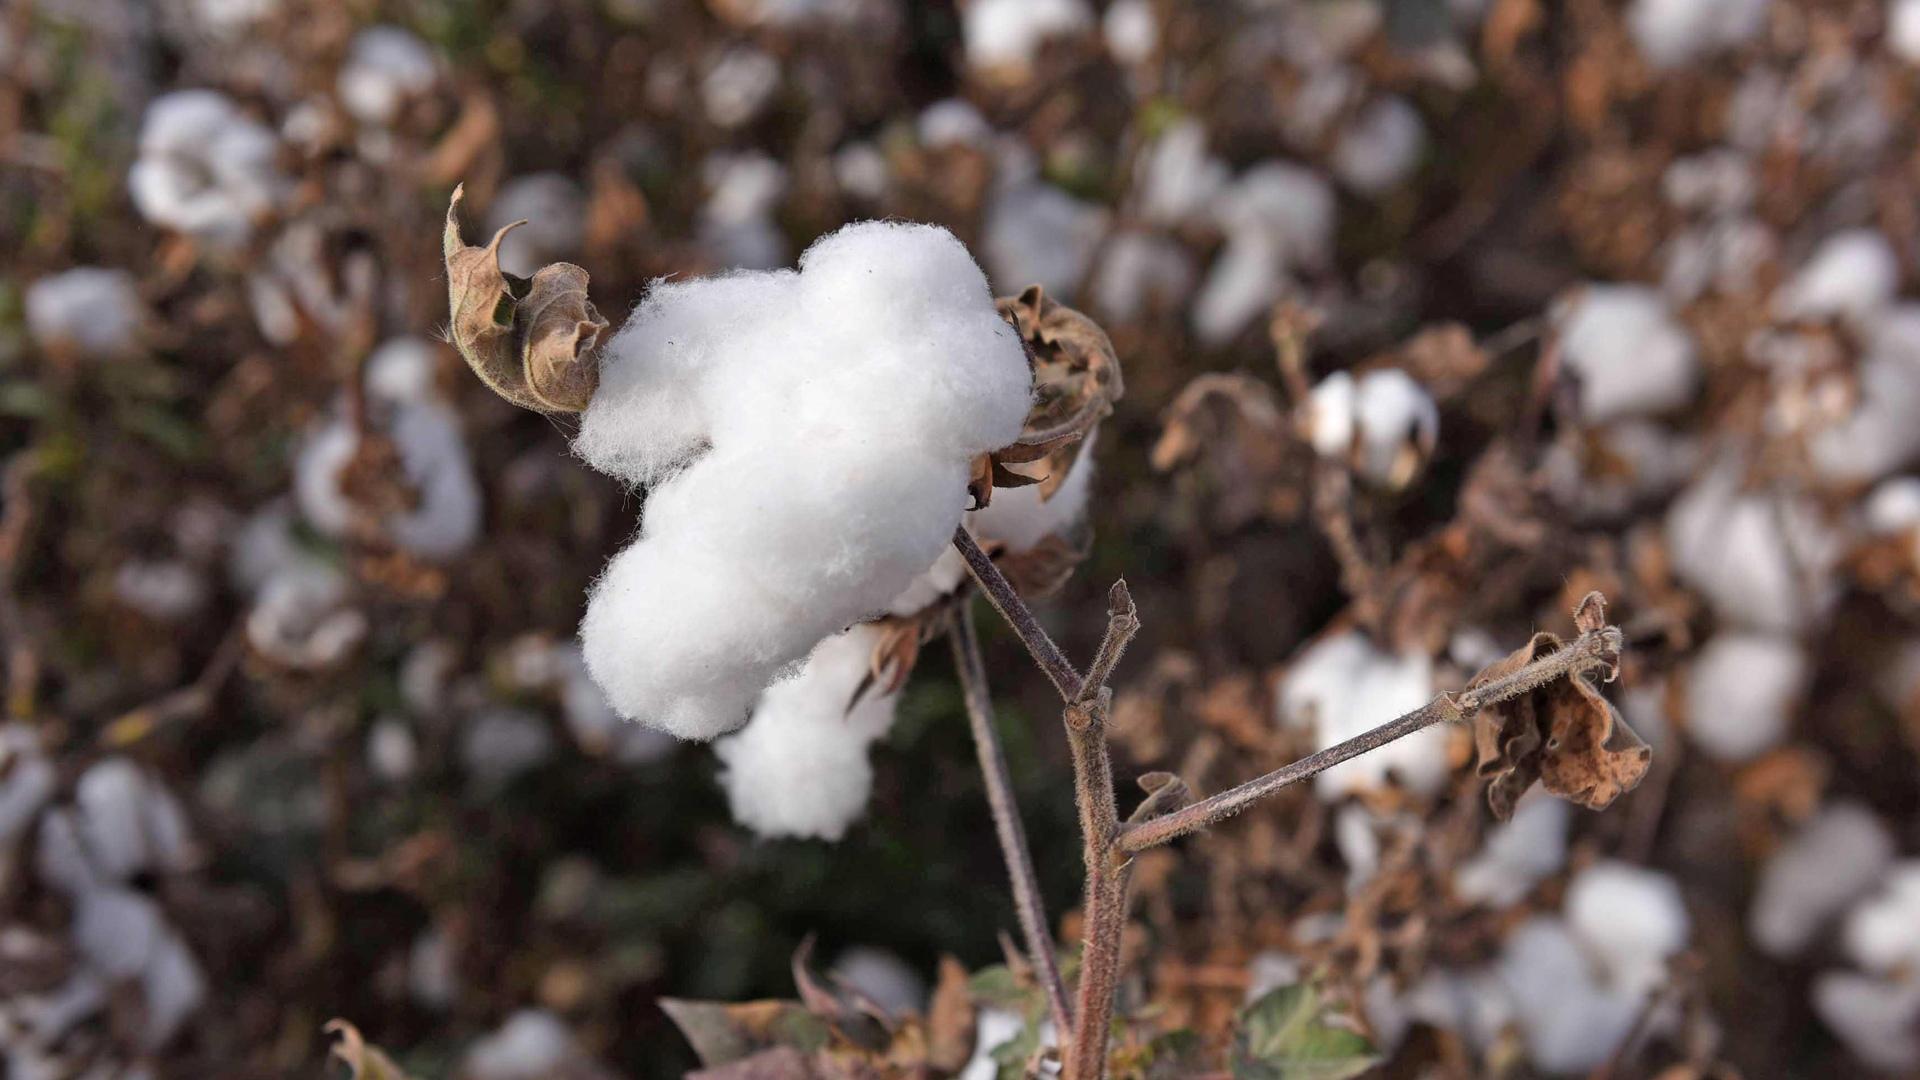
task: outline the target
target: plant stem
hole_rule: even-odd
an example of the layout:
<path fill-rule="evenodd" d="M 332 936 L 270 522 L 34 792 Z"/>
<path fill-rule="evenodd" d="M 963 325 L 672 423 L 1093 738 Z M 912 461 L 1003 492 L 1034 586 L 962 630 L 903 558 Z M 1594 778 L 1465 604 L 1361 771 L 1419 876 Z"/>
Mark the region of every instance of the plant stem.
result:
<path fill-rule="evenodd" d="M 1270 773 L 1178 810 L 1127 829 L 1118 840 L 1120 849 L 1130 855 L 1212 825 L 1293 784 L 1436 723 L 1469 719 L 1483 707 L 1514 698 L 1555 680 L 1613 662 L 1622 645 L 1619 629 L 1607 627 L 1581 635 L 1568 645 L 1500 679 L 1454 695 L 1442 695 L 1426 705 L 1374 729 L 1303 758 Z"/>
<path fill-rule="evenodd" d="M 1071 1017 L 1054 944 L 1001 742 L 994 725 L 991 699 L 970 605 L 963 601 L 954 611 L 949 632 L 956 665 L 998 839 L 1007 866 L 1017 916 L 1036 975 L 1043 987 L 1057 1031 L 1071 1030 Z"/>
<path fill-rule="evenodd" d="M 1022 598 L 962 525 L 954 534 L 953 543 L 966 561 L 970 574 L 997 610 L 1021 639 L 1037 663 L 1066 701 L 1072 701 L 1081 693 L 1082 677 L 1046 632 Z"/>

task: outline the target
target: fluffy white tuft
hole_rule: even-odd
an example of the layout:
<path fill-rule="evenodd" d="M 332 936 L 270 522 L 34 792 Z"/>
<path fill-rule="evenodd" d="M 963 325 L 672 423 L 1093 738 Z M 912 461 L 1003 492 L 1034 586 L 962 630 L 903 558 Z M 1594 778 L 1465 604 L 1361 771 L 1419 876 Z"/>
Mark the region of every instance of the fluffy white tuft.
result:
<path fill-rule="evenodd" d="M 819 643 L 797 676 L 768 688 L 745 729 L 714 744 L 725 767 L 721 777 L 736 819 L 763 836 L 839 839 L 865 809 L 873 778 L 867 748 L 892 725 L 896 698 L 863 688 L 878 631 L 869 626 L 859 626 Z"/>
<path fill-rule="evenodd" d="M 1893 860 L 1894 839 L 1877 815 L 1859 804 L 1839 803 L 1822 810 L 1766 863 L 1749 917 L 1749 931 L 1764 952 L 1775 957 L 1794 956 L 1810 945 L 1828 922 L 1853 901 L 1873 887 Z"/>
<path fill-rule="evenodd" d="M 26 288 L 24 308 L 28 330 L 42 345 L 70 348 L 85 356 L 111 359 L 132 357 L 140 351 L 142 326 L 149 317 L 132 276 L 124 270 L 79 267 L 38 279 Z"/>
<path fill-rule="evenodd" d="M 1709 640 L 1692 661 L 1687 680 L 1687 732 L 1694 743 L 1717 761 L 1736 762 L 1751 760 L 1780 742 L 1788 731 L 1794 711 L 1809 674 L 1809 663 L 1799 642 L 1784 636 L 1723 631 Z"/>
<path fill-rule="evenodd" d="M 274 132 L 242 112 L 231 100 L 216 91 L 198 89 L 173 92 L 157 98 L 147 107 L 139 139 L 139 156 L 128 176 L 129 191 L 135 205 L 147 220 L 186 233 L 217 247 L 233 250 L 249 239 L 256 220 L 276 205 L 287 183 L 274 164 L 278 146 Z"/>
<path fill-rule="evenodd" d="M 1284 724 L 1312 727 L 1316 749 L 1327 748 L 1427 704 L 1434 692 L 1431 659 L 1418 651 L 1398 655 L 1380 651 L 1356 631 L 1318 641 L 1294 662 L 1281 689 L 1279 707 Z M 1391 779 L 1416 793 L 1435 794 L 1447 776 L 1446 730 L 1432 726 L 1318 774 L 1315 780 L 1317 794 L 1329 802 L 1349 793 L 1382 787 Z"/>
<path fill-rule="evenodd" d="M 1673 317 L 1658 290 L 1633 285 L 1590 285 L 1559 316 L 1563 362 L 1581 377 L 1581 411 L 1592 421 L 1605 422 L 1631 416 L 1662 412 L 1684 405 L 1692 398 L 1699 376 L 1693 340 Z"/>
<path fill-rule="evenodd" d="M 926 226 L 863 222 L 816 242 L 795 271 L 740 273 L 700 281 L 658 284 L 604 351 L 601 385 L 585 415 L 574 449 L 591 465 L 632 483 L 653 485 L 639 540 L 617 555 L 593 588 L 581 633 L 587 666 L 620 713 L 688 738 L 709 739 L 740 726 L 758 692 L 829 633 L 880 612 L 942 555 L 965 507 L 969 459 L 1017 438 L 1030 403 L 1030 374 L 1018 338 L 995 311 L 983 276 L 963 246 L 945 230 Z"/>

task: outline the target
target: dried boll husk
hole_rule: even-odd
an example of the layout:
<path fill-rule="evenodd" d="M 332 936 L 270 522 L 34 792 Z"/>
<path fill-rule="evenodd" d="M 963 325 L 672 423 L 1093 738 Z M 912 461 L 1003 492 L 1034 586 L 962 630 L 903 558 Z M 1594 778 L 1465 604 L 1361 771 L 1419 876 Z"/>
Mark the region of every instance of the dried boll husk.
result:
<path fill-rule="evenodd" d="M 450 202 L 442 243 L 449 285 L 450 339 L 471 368 L 492 390 L 513 404 L 543 413 L 581 412 L 598 386 L 598 365 L 592 351 L 609 325 L 587 297 L 589 274 L 571 263 L 552 263 L 526 278 L 501 271 L 497 251 L 505 234 L 525 221 L 505 225 L 482 247 L 466 246 L 461 236 L 456 212 L 464 190 L 457 186 Z"/>

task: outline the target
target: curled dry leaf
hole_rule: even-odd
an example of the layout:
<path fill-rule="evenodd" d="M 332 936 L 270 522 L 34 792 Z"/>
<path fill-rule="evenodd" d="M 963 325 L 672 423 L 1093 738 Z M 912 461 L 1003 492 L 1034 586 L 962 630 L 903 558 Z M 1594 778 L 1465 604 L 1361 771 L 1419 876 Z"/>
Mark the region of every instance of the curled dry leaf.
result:
<path fill-rule="evenodd" d="M 940 1072 L 956 1073 L 966 1066 L 973 1053 L 977 1027 L 977 1014 L 970 990 L 970 979 L 965 967 L 951 955 L 940 958 L 938 982 L 929 1005 L 927 1019 L 927 1064 Z"/>
<path fill-rule="evenodd" d="M 449 338 L 477 375 L 495 392 L 518 406 L 545 413 L 583 411 L 597 386 L 598 368 L 591 353 L 608 324 L 587 297 L 587 271 L 570 263 L 549 264 L 527 279 L 501 271 L 497 252 L 504 235 L 521 222 L 502 227 L 482 248 L 463 244 L 456 215 L 463 189 L 456 188 L 449 206 L 443 239 L 451 319 Z"/>
<path fill-rule="evenodd" d="M 323 1026 L 323 1032 L 338 1037 L 331 1049 L 333 1056 L 339 1058 L 349 1070 L 350 1080 L 409 1080 L 408 1075 L 393 1062 L 390 1057 L 377 1047 L 368 1044 L 355 1025 L 342 1019 L 334 1019 Z"/>
<path fill-rule="evenodd" d="M 969 487 L 977 507 L 988 505 L 993 488 L 1038 484 L 1042 500 L 1051 498 L 1068 476 L 1088 433 L 1112 411 L 1112 405 L 1124 394 L 1120 365 L 1108 335 L 1089 317 L 1046 296 L 1041 286 L 1034 284 L 1016 297 L 1002 297 L 995 302 L 1002 315 L 1015 327 L 1027 349 L 1034 376 L 1035 398 L 1020 440 L 976 460 Z"/>
<path fill-rule="evenodd" d="M 1550 793 L 1592 809 L 1602 809 L 1639 784 L 1650 764 L 1651 750 L 1593 685 L 1597 672 L 1587 671 L 1559 679 L 1513 699 L 1483 709 L 1474 719 L 1479 775 L 1490 778 L 1488 801 L 1496 819 L 1509 820 L 1519 799 L 1537 779 Z M 1467 689 L 1491 683 L 1565 647 L 1554 634 L 1541 632 L 1513 654 L 1483 670 Z M 1596 617 L 1604 619 L 1603 605 L 1585 602 L 1577 616 L 1583 626 Z"/>

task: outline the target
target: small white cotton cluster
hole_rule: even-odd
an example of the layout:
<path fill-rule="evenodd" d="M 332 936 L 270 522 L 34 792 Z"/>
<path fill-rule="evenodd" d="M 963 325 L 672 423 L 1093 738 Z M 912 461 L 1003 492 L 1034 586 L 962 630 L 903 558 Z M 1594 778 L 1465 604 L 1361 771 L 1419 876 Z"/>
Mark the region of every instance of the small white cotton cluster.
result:
<path fill-rule="evenodd" d="M 1150 310 L 1176 310 L 1193 288 L 1195 277 L 1194 262 L 1183 245 L 1161 234 L 1138 230 L 1125 230 L 1112 237 L 1100 261 L 1093 284 L 1093 302 L 1100 312 L 1122 322 L 1130 322 Z"/>
<path fill-rule="evenodd" d="M 1886 44 L 1896 57 L 1910 64 L 1920 65 L 1920 0 L 1893 0 L 1887 6 Z"/>
<path fill-rule="evenodd" d="M 466 551 L 478 534 L 481 515 L 481 492 L 455 409 L 439 398 L 432 379 L 435 362 L 433 348 L 419 339 L 403 338 L 386 342 L 368 359 L 365 379 L 369 421 L 391 440 L 399 455 L 404 481 L 414 490 L 414 506 L 388 512 L 371 522 L 381 536 L 403 549 L 428 559 L 447 559 Z M 302 511 L 313 527 L 330 536 L 347 538 L 370 519 L 340 486 L 345 471 L 360 449 L 360 435 L 343 407 L 333 418 L 308 437 L 295 465 L 295 493 Z"/>
<path fill-rule="evenodd" d="M 1356 378 L 1347 371 L 1335 372 L 1316 385 L 1304 407 L 1304 422 L 1311 445 L 1323 457 L 1350 463 L 1367 482 L 1395 491 L 1405 487 L 1423 468 L 1437 444 L 1439 416 L 1435 402 L 1411 376 L 1396 367 L 1369 371 Z"/>
<path fill-rule="evenodd" d="M 526 709 L 507 705 L 490 705 L 479 710 L 465 722 L 461 733 L 460 756 L 466 775 L 477 791 L 486 794 L 497 792 L 525 773 L 545 764 L 555 752 L 555 743 L 547 723 L 541 716 Z"/>
<path fill-rule="evenodd" d="M 576 742 L 590 754 L 609 757 L 624 764 L 639 765 L 659 760 L 670 752 L 675 742 L 665 733 L 640 725 L 624 723 L 589 674 L 579 646 L 574 642 L 556 642 L 539 635 L 530 635 L 515 642 L 507 651 L 507 664 L 514 689 L 557 695 L 564 719 Z"/>
<path fill-rule="evenodd" d="M 1800 954 L 1849 905 L 1873 887 L 1894 859 L 1894 841 L 1885 824 L 1869 808 L 1843 801 L 1824 808 L 1773 854 L 1763 869 L 1748 920 L 1748 931 L 1763 951 L 1778 958 Z"/>
<path fill-rule="evenodd" d="M 989 206 L 982 237 L 982 253 L 997 291 L 1014 294 L 1032 284 L 1042 284 L 1051 296 L 1072 299 L 1108 226 L 1108 209 L 1076 197 L 1041 178 L 1029 152 L 1019 146 L 1002 148 L 996 179 L 996 191 Z"/>
<path fill-rule="evenodd" d="M 1674 317 L 1657 289 L 1631 285 L 1587 285 L 1556 312 L 1563 363 L 1580 378 L 1580 405 L 1583 416 L 1597 423 L 1669 411 L 1689 403 L 1699 382 L 1699 366 L 1691 337 Z"/>
<path fill-rule="evenodd" d="M 486 227 L 489 234 L 517 221 L 526 223 L 507 234 L 498 247 L 499 264 L 503 272 L 529 278 L 542 266 L 559 261 L 576 261 L 586 233 L 586 201 L 576 181 L 558 172 L 541 172 L 513 178 L 502 187 L 489 208 Z"/>
<path fill-rule="evenodd" d="M 839 982 L 858 991 L 895 1016 L 923 1011 L 927 1003 L 927 988 L 925 982 L 915 970 L 897 955 L 886 950 L 865 946 L 855 946 L 840 954 L 830 970 L 831 976 Z"/>
<path fill-rule="evenodd" d="M 77 781 L 73 802 L 47 811 L 40 819 L 37 853 L 39 878 L 47 886 L 67 896 L 73 907 L 72 942 L 82 962 L 67 984 L 47 994 L 40 1007 L 26 1010 L 37 1021 L 31 1037 L 48 1045 L 58 1040 L 68 1027 L 102 1010 L 120 987 L 132 987 L 143 1004 L 140 1044 L 151 1051 L 168 1042 L 205 998 L 206 980 L 190 949 L 149 894 L 129 884 L 137 874 L 180 872 L 196 860 L 184 813 L 171 794 L 141 768 L 125 758 L 109 758 L 89 768 Z"/>
<path fill-rule="evenodd" d="M 566 1025 L 552 1013 L 541 1009 L 522 1009 L 509 1016 L 498 1028 L 474 1041 L 464 1055 L 458 1075 L 465 1080 L 545 1080 L 558 1076 L 576 1077 L 584 1080 L 611 1075 L 592 1060 Z"/>
<path fill-rule="evenodd" d="M 127 180 L 134 205 L 147 220 L 222 249 L 238 248 L 250 238 L 256 222 L 275 208 L 287 183 L 274 162 L 279 144 L 272 130 L 243 113 L 231 100 L 216 91 L 195 89 L 172 92 L 152 100 L 143 119 L 137 159 Z"/>
<path fill-rule="evenodd" d="M 1464 900 L 1504 908 L 1519 902 L 1541 881 L 1560 871 L 1565 865 L 1570 804 L 1536 788 L 1521 799 L 1511 819 L 1492 828 L 1478 853 L 1458 866 L 1453 875 L 1454 891 Z"/>
<path fill-rule="evenodd" d="M 1739 45 L 1757 36 L 1765 26 L 1771 0 L 1633 0 L 1627 14 L 1627 26 L 1642 56 L 1656 68 L 1671 68 Z"/>
<path fill-rule="evenodd" d="M 1822 477 L 1842 483 L 1867 483 L 1899 470 L 1920 455 L 1920 426 L 1911 421 L 1920 410 L 1920 304 L 1901 304 L 1873 309 L 1862 317 L 1867 323 L 1863 353 L 1858 366 L 1851 409 L 1836 422 L 1815 431 L 1807 444 L 1808 460 Z"/>
<path fill-rule="evenodd" d="M 978 69 L 1001 69 L 1023 73 L 1036 58 L 1044 41 L 1087 33 L 1093 26 L 1094 14 L 1084 0 L 976 0 L 965 7 L 962 17 L 962 31 L 968 63 Z"/>
<path fill-rule="evenodd" d="M 1667 546 L 1677 577 L 1706 598 L 1720 618 L 1738 626 L 1773 633 L 1795 633 L 1805 629 L 1832 605 L 1839 593 L 1833 576 L 1841 540 L 1810 501 L 1794 494 L 1744 489 L 1738 460 L 1727 458 L 1711 464 L 1671 505 L 1665 523 Z"/>
<path fill-rule="evenodd" d="M 841 230 L 810 247 L 796 271 L 743 273 L 684 283 L 659 283 L 602 353 L 601 384 L 585 414 L 574 448 L 591 465 L 628 482 L 652 485 L 639 539 L 616 556 L 593 588 L 581 633 L 588 668 L 619 712 L 687 738 L 709 739 L 740 726 L 760 691 L 828 635 L 880 612 L 943 554 L 965 508 L 969 461 L 1018 437 L 1030 404 L 1030 375 L 1022 346 L 993 306 L 984 278 L 962 245 L 943 229 L 865 222 Z"/>
<path fill-rule="evenodd" d="M 1330 747 L 1426 705 L 1434 696 L 1432 664 L 1426 653 L 1412 652 L 1397 655 L 1379 650 L 1356 630 L 1318 641 L 1291 664 L 1281 688 L 1278 705 L 1282 724 L 1312 730 L 1315 750 Z M 1316 792 L 1330 802 L 1347 794 L 1382 787 L 1391 781 L 1418 794 L 1433 795 L 1443 786 L 1448 772 L 1447 730 L 1432 726 L 1318 774 L 1315 779 Z"/>
<path fill-rule="evenodd" d="M 1199 217 L 1232 179 L 1226 163 L 1208 152 L 1206 128 L 1199 120 L 1189 117 L 1176 121 L 1154 139 L 1135 166 L 1140 213 L 1145 220 L 1155 225 L 1174 226 Z"/>
<path fill-rule="evenodd" d="M 1772 301 L 1775 314 L 1784 318 L 1807 319 L 1846 318 L 1864 321 L 1890 302 L 1898 289 L 1900 274 L 1898 257 L 1885 235 L 1874 229 L 1865 228 L 1842 231 L 1826 238 L 1794 276 L 1779 289 Z"/>
<path fill-rule="evenodd" d="M 1108 6 L 1102 18 L 1102 33 L 1109 52 L 1117 61 L 1129 64 L 1141 63 L 1151 58 L 1157 49 L 1160 38 L 1160 29 L 1152 0 L 1116 0 Z"/>
<path fill-rule="evenodd" d="M 135 559 L 122 562 L 115 570 L 113 581 L 115 598 L 146 617 L 161 622 L 179 622 L 195 614 L 205 605 L 208 595 L 207 581 L 199 570 L 184 560 L 174 558 Z"/>
<path fill-rule="evenodd" d="M 749 123 L 762 113 L 779 87 L 781 76 L 779 61 L 767 53 L 749 46 L 738 46 L 722 52 L 705 72 L 700 85 L 701 99 L 709 119 L 722 128 L 733 128 Z"/>
<path fill-rule="evenodd" d="M 8 851 L 23 837 L 43 807 L 52 798 L 57 780 L 56 772 L 35 729 L 26 723 L 12 722 L 0 727 L 0 852 Z"/>
<path fill-rule="evenodd" d="M 138 355 L 149 314 L 131 275 L 123 270 L 92 267 L 78 267 L 34 280 L 27 288 L 24 296 L 25 321 L 30 336 L 45 349 L 70 351 L 80 356 L 103 359 L 123 359 Z"/>
<path fill-rule="evenodd" d="M 323 670 L 341 663 L 363 639 L 370 627 L 364 614 L 349 605 L 348 581 L 340 570 L 316 553 L 303 548 L 296 534 L 293 510 L 278 501 L 258 510 L 238 531 L 230 553 L 230 577 L 251 603 L 243 625 L 251 649 L 284 667 L 304 671 Z"/>
<path fill-rule="evenodd" d="M 787 168 L 763 153 L 750 152 L 738 154 L 715 154 L 704 163 L 703 173 L 710 193 L 698 216 L 699 239 L 718 263 L 729 268 L 761 270 L 784 266 L 789 252 L 787 241 L 773 214 L 788 188 Z"/>
<path fill-rule="evenodd" d="M 329 232 L 314 220 L 301 220 L 291 223 L 274 238 L 263 259 L 257 260 L 247 278 L 248 300 L 261 333 L 272 344 L 284 346 L 297 341 L 310 323 L 322 334 L 344 335 L 373 301 L 380 270 L 375 254 L 368 250 L 351 250 L 337 260 L 328 253 Z"/>
<path fill-rule="evenodd" d="M 1894 867 L 1879 890 L 1854 907 L 1843 924 L 1842 943 L 1846 956 L 1858 970 L 1838 969 L 1823 972 L 1815 981 L 1812 1000 L 1816 1012 L 1857 1057 L 1877 1069 L 1903 1073 L 1920 1067 L 1920 861 L 1909 860 Z"/>
<path fill-rule="evenodd" d="M 431 48 L 414 34 L 398 27 L 383 25 L 365 28 L 355 35 L 336 79 L 336 92 L 344 109 L 359 122 L 374 127 L 388 127 L 398 120 L 407 105 L 429 93 L 439 80 L 439 64 Z"/>
<path fill-rule="evenodd" d="M 1784 740 L 1810 673 L 1805 649 L 1796 639 L 1783 635 L 1722 630 L 1709 639 L 1693 657 L 1686 676 L 1687 733 L 1692 742 L 1717 761 L 1740 762 L 1751 760 Z"/>
<path fill-rule="evenodd" d="M 916 136 L 923 147 L 936 150 L 957 146 L 989 147 L 995 139 L 993 128 L 974 104 L 960 98 L 945 98 L 931 104 L 921 111 L 915 123 Z"/>
<path fill-rule="evenodd" d="M 819 643 L 797 675 L 767 688 L 745 729 L 714 744 L 724 768 L 720 776 L 736 820 L 763 836 L 838 839 L 865 810 L 873 781 L 867 748 L 893 725 L 896 697 L 867 686 L 878 630 L 863 624 Z"/>
<path fill-rule="evenodd" d="M 1217 346 L 1228 342 L 1264 313 L 1292 287 L 1297 272 L 1322 268 L 1332 256 L 1337 201 L 1326 180 L 1304 167 L 1276 160 L 1254 166 L 1231 183 L 1215 202 L 1215 221 L 1227 239 L 1195 298 L 1191 314 L 1193 329 L 1205 344 Z"/>
<path fill-rule="evenodd" d="M 1426 126 L 1417 110 L 1403 98 L 1388 94 L 1370 102 L 1349 121 L 1335 144 L 1330 161 L 1334 173 L 1346 186 L 1363 195 L 1374 196 L 1390 190 L 1409 177 L 1418 166 L 1427 148 Z"/>

